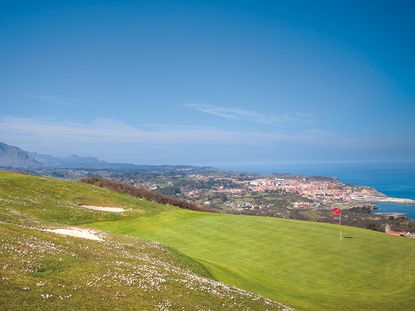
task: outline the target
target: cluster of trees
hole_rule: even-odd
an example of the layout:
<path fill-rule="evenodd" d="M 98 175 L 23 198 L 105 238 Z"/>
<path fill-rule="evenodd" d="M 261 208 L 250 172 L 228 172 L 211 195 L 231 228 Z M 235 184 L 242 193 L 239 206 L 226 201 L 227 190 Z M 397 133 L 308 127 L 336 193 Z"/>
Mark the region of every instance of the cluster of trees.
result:
<path fill-rule="evenodd" d="M 201 211 L 217 212 L 216 210 L 204 207 L 180 198 L 172 196 L 165 195 L 158 192 L 152 191 L 147 189 L 143 187 L 138 187 L 121 182 L 109 179 L 97 177 L 87 177 L 80 180 L 81 182 L 94 185 L 99 187 L 106 188 L 122 193 L 125 193 L 137 197 L 142 198 L 162 204 L 166 204 L 176 206 L 180 208 L 192 210 Z"/>

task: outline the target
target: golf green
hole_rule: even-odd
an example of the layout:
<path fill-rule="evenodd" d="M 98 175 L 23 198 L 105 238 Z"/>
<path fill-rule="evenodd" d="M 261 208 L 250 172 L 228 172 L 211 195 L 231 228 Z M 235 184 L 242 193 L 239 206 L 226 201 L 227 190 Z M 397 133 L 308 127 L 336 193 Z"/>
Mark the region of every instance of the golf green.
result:
<path fill-rule="evenodd" d="M 327 224 L 265 217 L 231 215 L 189 211 L 176 208 L 171 208 L 155 215 L 141 216 L 134 219 L 94 223 L 93 227 L 162 242 L 203 263 L 216 279 L 282 302 L 301 310 L 408 310 L 415 305 L 415 261 L 415 241 L 386 235 L 382 233 L 351 227 L 342 227 L 344 239 L 339 241 L 339 226 Z"/>

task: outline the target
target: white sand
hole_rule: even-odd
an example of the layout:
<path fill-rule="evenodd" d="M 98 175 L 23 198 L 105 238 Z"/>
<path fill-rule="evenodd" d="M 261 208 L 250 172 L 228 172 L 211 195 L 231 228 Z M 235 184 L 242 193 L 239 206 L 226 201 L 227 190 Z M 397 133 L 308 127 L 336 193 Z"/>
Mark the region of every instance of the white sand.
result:
<path fill-rule="evenodd" d="M 125 212 L 126 210 L 122 208 L 114 207 L 104 207 L 100 206 L 84 205 L 79 205 L 82 207 L 93 210 L 108 212 L 119 213 Z"/>
<path fill-rule="evenodd" d="M 45 229 L 44 231 L 50 232 L 58 234 L 76 237 L 92 240 L 99 241 L 103 241 L 105 240 L 101 238 L 96 231 L 91 230 L 87 229 L 73 228 L 66 228 L 64 229 Z"/>

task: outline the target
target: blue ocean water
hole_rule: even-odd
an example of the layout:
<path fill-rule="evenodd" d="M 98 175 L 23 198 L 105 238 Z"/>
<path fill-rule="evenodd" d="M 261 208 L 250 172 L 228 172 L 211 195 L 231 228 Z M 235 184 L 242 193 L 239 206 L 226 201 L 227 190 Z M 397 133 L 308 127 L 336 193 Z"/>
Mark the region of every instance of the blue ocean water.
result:
<path fill-rule="evenodd" d="M 415 199 L 415 163 L 357 163 L 345 163 L 337 164 L 293 164 L 255 165 L 243 166 L 243 165 L 224 167 L 226 169 L 237 171 L 253 172 L 264 175 L 272 173 L 282 173 L 303 174 L 309 176 L 323 176 L 336 177 L 343 182 L 358 185 L 370 186 L 391 197 Z M 415 205 L 411 204 L 381 203 L 377 203 L 378 208 L 377 212 L 395 212 L 406 213 L 408 217 L 415 220 Z"/>

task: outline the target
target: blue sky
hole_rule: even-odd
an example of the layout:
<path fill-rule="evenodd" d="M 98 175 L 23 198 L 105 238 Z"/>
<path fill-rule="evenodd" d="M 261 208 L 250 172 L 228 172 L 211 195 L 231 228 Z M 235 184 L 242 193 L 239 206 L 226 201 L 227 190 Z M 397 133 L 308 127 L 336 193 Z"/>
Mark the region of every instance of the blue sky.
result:
<path fill-rule="evenodd" d="M 171 1 L 73 1 L 1 1 L 0 10 L 0 140 L 29 150 L 61 156 L 72 154 L 91 155 L 109 161 L 149 164 L 203 164 L 216 165 L 245 163 L 415 161 L 415 6 L 412 1 L 336 1 Z"/>

